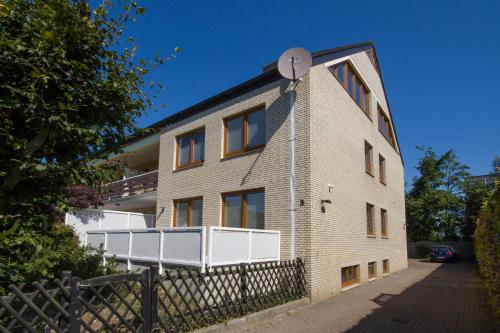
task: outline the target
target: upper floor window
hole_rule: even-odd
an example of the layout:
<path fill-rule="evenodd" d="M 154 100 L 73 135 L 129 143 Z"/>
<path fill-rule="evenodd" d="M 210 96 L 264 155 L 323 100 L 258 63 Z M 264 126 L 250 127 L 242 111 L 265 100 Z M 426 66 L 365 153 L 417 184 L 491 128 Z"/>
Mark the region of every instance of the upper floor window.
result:
<path fill-rule="evenodd" d="M 382 134 L 388 141 L 391 145 L 391 146 L 395 148 L 395 141 L 394 137 L 389 118 L 386 115 L 382 109 L 378 105 L 378 116 L 379 130 Z"/>
<path fill-rule="evenodd" d="M 356 102 L 371 120 L 370 105 L 370 98 L 368 89 L 359 76 L 352 65 L 347 61 L 331 66 L 330 65 L 329 69 Z"/>
<path fill-rule="evenodd" d="M 373 176 L 373 148 L 366 140 L 365 142 L 364 148 L 365 156 L 365 171 L 372 176 Z"/>
<path fill-rule="evenodd" d="M 260 190 L 254 190 L 229 193 L 223 194 L 222 198 L 223 202 L 223 217 L 222 226 L 231 227 L 257 229 L 264 229 L 264 221 L 265 207 L 264 190 L 258 189 Z"/>
<path fill-rule="evenodd" d="M 388 238 L 388 234 L 387 217 L 387 210 L 383 209 L 381 209 L 381 234 L 382 238 Z"/>
<path fill-rule="evenodd" d="M 176 140 L 177 146 L 176 168 L 182 168 L 194 165 L 203 163 L 204 159 L 205 139 L 205 133 L 204 128 L 196 130 L 177 136 Z"/>
<path fill-rule="evenodd" d="M 384 184 L 385 186 L 386 182 L 386 175 L 385 158 L 381 155 L 379 153 L 379 175 L 380 183 Z"/>
<path fill-rule="evenodd" d="M 366 203 L 366 209 L 367 229 L 367 235 L 370 237 L 375 237 L 375 233 L 374 214 L 374 205 L 370 204 L 371 203 Z"/>
<path fill-rule="evenodd" d="M 264 107 L 228 118 L 224 119 L 224 156 L 226 157 L 235 155 L 263 147 L 265 144 L 265 131 L 266 115 Z"/>
<path fill-rule="evenodd" d="M 200 196 L 199 198 L 194 198 L 175 200 L 174 203 L 174 227 L 181 227 L 202 226 L 203 200 Z"/>

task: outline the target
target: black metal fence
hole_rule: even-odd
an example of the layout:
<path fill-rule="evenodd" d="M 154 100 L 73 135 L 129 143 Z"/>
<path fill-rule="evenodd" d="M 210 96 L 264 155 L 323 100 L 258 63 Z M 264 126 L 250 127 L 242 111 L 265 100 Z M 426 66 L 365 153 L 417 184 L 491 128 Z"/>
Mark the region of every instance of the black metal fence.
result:
<path fill-rule="evenodd" d="M 193 268 L 167 268 L 163 275 L 158 275 L 156 268 L 152 267 L 139 274 L 123 274 L 100 277 L 82 281 L 67 274 L 49 284 L 48 281 L 36 282 L 31 285 L 11 286 L 12 293 L 6 296 L 0 297 L 0 332 L 92 332 L 150 332 L 157 330 L 168 332 L 189 331 L 301 298 L 305 296 L 305 268 L 299 257 L 296 261 L 288 261 L 222 266 L 203 273 Z"/>

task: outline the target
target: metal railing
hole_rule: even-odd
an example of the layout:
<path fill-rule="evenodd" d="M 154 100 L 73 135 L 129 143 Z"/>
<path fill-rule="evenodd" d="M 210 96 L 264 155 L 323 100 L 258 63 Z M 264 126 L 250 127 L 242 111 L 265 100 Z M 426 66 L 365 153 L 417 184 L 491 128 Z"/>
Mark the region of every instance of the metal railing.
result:
<path fill-rule="evenodd" d="M 162 275 L 158 275 L 155 266 L 144 270 L 140 273 L 109 275 L 85 280 L 66 274 L 61 280 L 36 282 L 31 285 L 10 286 L 12 292 L 8 295 L 0 297 L 0 332 L 42 332 L 73 333 L 121 332 L 148 333 L 160 331 L 167 332 L 185 332 L 204 327 L 301 298 L 306 295 L 305 267 L 301 259 L 268 263 L 246 264 L 223 266 L 204 272 L 191 268 L 167 268 Z"/>
<path fill-rule="evenodd" d="M 104 259 L 114 257 L 127 262 L 127 266 L 130 270 L 133 262 L 152 263 L 157 263 L 161 272 L 163 272 L 163 266 L 172 264 L 197 267 L 204 271 L 206 267 L 210 267 L 233 264 L 263 262 L 280 260 L 280 231 L 268 230 L 203 226 L 199 227 L 154 228 L 86 231 L 85 245 L 91 245 L 97 248 L 101 247 L 105 250 Z"/>
<path fill-rule="evenodd" d="M 158 170 L 153 171 L 149 172 L 143 174 L 127 178 L 122 180 L 116 181 L 103 185 L 103 200 L 112 200 L 116 199 L 123 198 L 134 195 L 139 195 L 148 192 L 156 191 L 158 184 Z"/>

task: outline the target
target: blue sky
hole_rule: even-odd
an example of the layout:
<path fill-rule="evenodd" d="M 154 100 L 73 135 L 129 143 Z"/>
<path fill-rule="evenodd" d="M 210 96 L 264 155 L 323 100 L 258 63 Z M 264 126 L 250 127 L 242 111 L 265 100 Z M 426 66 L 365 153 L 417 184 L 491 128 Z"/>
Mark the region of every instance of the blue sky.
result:
<path fill-rule="evenodd" d="M 473 175 L 491 172 L 491 162 L 495 155 L 500 155 L 500 67 L 500 1 L 242 1 L 143 1 L 138 2 L 147 8 L 146 13 L 130 26 L 126 35 L 132 35 L 140 48 L 139 55 L 150 59 L 156 52 L 167 55 L 176 45 L 184 49 L 178 57 L 157 70 L 149 78 L 163 83 L 167 89 L 156 100 L 157 104 L 166 104 L 166 108 L 150 113 L 139 120 L 140 126 L 146 126 L 167 116 L 259 74 L 263 66 L 275 60 L 286 48 L 298 46 L 314 51 L 369 40 L 375 43 L 404 158 L 406 178 L 409 183 L 414 175 L 418 156 L 416 145 L 431 146 L 439 152 L 454 148 L 464 162 L 470 166 Z"/>

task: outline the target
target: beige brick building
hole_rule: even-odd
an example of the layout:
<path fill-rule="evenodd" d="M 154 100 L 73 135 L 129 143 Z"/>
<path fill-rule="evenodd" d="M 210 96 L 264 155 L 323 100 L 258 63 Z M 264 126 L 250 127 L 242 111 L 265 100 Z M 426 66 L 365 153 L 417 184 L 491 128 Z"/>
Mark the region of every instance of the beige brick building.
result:
<path fill-rule="evenodd" d="M 313 65 L 309 73 L 296 86 L 296 184 L 295 188 L 296 208 L 295 254 L 304 259 L 307 271 L 308 295 L 315 301 L 332 294 L 407 267 L 405 219 L 403 162 L 373 44 L 368 42 L 313 53 Z M 290 187 L 290 82 L 279 75 L 275 63 L 265 67 L 261 75 L 167 118 L 153 126 L 162 129 L 159 138 L 158 183 L 156 198 L 156 226 L 199 225 L 258 227 L 281 231 L 281 258 L 288 258 L 290 251 L 290 213 L 289 209 Z"/>

